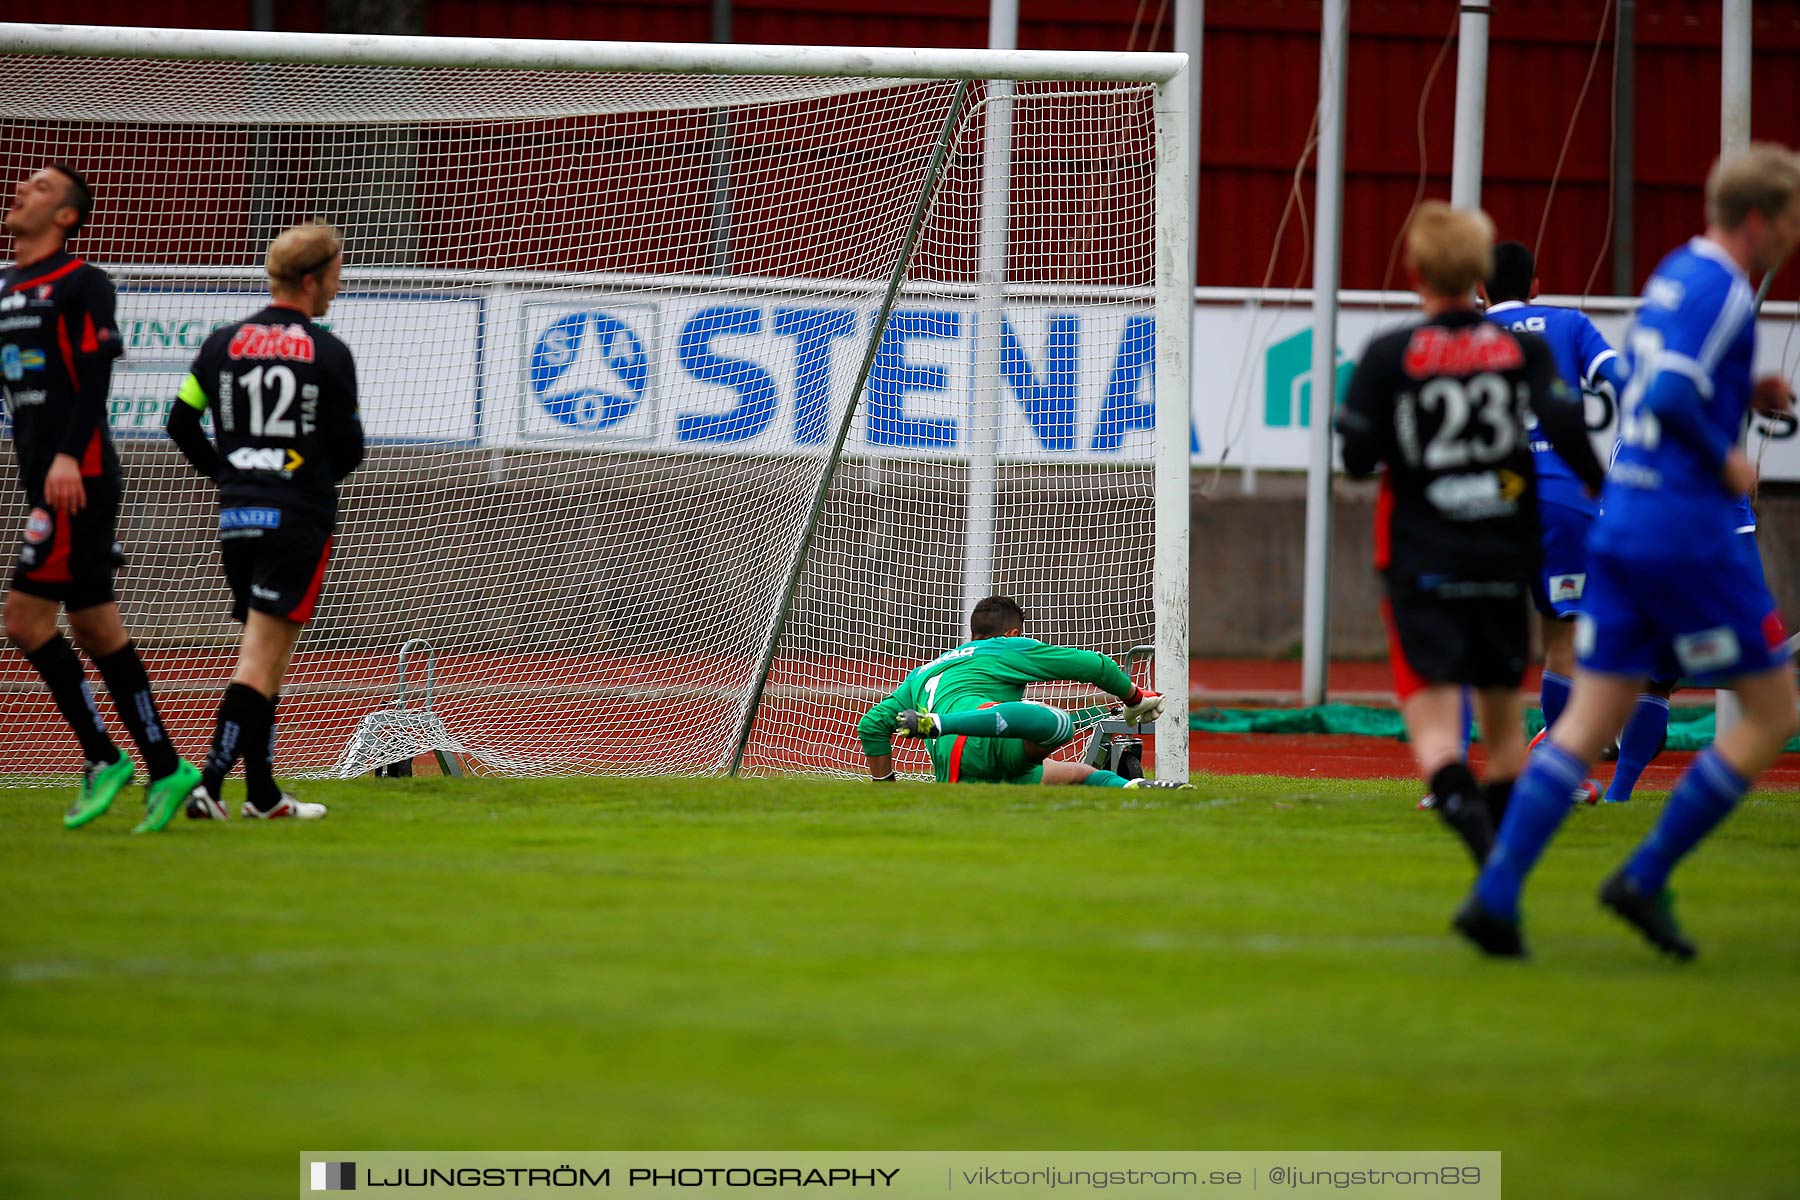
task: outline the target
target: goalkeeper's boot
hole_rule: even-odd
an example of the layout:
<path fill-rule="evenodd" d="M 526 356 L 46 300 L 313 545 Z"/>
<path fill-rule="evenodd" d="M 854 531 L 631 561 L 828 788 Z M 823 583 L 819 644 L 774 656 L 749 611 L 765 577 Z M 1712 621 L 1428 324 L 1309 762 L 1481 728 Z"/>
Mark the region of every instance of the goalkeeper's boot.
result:
<path fill-rule="evenodd" d="M 1486 909 L 1475 895 L 1471 894 L 1453 916 L 1453 928 L 1490 957 L 1511 958 L 1527 958 L 1519 922 L 1507 919 Z"/>
<path fill-rule="evenodd" d="M 315 820 L 324 818 L 327 814 L 327 806 L 320 803 L 302 801 L 284 793 L 273 807 L 266 810 L 260 809 L 247 800 L 242 803 L 241 814 L 245 819 L 260 820 L 295 819 L 302 820 Z"/>
<path fill-rule="evenodd" d="M 1117 749 L 1118 753 L 1114 772 L 1129 780 L 1144 778 L 1142 741 L 1115 736 L 1112 740 L 1112 746 Z"/>
<path fill-rule="evenodd" d="M 229 814 L 228 809 L 219 798 L 212 795 L 202 784 L 194 788 L 189 794 L 185 804 L 185 815 L 190 819 L 224 821 L 228 820 Z"/>
<path fill-rule="evenodd" d="M 934 739 L 940 736 L 941 732 L 935 717 L 932 713 L 913 710 L 904 710 L 896 716 L 896 736 L 903 739 Z"/>
<path fill-rule="evenodd" d="M 1178 790 L 1193 790 L 1193 784 L 1174 780 L 1165 780 L 1146 778 L 1135 778 L 1127 781 L 1125 789 L 1155 789 Z"/>
<path fill-rule="evenodd" d="M 146 793 L 146 815 L 133 830 L 135 834 L 161 831 L 184 806 L 186 799 L 202 779 L 200 770 L 184 759 L 178 759 L 176 769 L 167 776 L 151 781 Z"/>
<path fill-rule="evenodd" d="M 84 763 L 78 797 L 64 815 L 63 822 L 66 828 L 73 829 L 80 827 L 107 812 L 118 792 L 132 781 L 133 767 L 130 757 L 121 752 L 118 760 L 109 764 L 90 761 Z"/>
<path fill-rule="evenodd" d="M 1643 894 L 1622 868 L 1603 883 L 1598 894 L 1600 902 L 1638 930 L 1651 944 L 1683 961 L 1693 960 L 1698 954 L 1697 946 L 1685 936 L 1675 919 L 1673 911 L 1673 893 L 1666 888 L 1657 896 Z"/>

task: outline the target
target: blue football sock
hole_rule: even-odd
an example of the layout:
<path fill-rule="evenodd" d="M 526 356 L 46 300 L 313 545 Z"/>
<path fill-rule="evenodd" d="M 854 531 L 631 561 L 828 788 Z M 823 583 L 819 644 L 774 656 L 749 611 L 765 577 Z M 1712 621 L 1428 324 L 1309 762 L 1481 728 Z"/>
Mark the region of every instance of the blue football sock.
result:
<path fill-rule="evenodd" d="M 1660 750 L 1670 720 L 1670 701 L 1664 696 L 1646 693 L 1640 694 L 1619 739 L 1619 752 L 1615 772 L 1605 792 L 1605 800 L 1609 802 L 1628 802 L 1641 773 Z"/>
<path fill-rule="evenodd" d="M 1073 738 L 1073 718 L 1066 711 L 1046 705 L 1023 701 L 997 704 L 984 708 L 934 716 L 938 725 L 944 734 L 1022 739 L 1046 747 L 1060 746 Z"/>
<path fill-rule="evenodd" d="M 1721 758 L 1713 746 L 1701 752 L 1676 784 L 1656 826 L 1627 862 L 1626 873 L 1645 895 L 1660 895 L 1674 866 L 1691 851 L 1731 812 L 1750 785 Z"/>
<path fill-rule="evenodd" d="M 1084 786 L 1120 788 L 1126 787 L 1129 781 L 1124 777 L 1106 769 L 1096 769 L 1093 773 L 1086 777 L 1082 782 Z"/>
<path fill-rule="evenodd" d="M 1507 920 L 1517 918 L 1519 893 L 1528 874 L 1571 807 L 1570 794 L 1583 779 L 1585 764 L 1547 740 L 1531 757 L 1523 774 L 1516 781 L 1494 846 L 1474 889 L 1482 906 Z"/>
<path fill-rule="evenodd" d="M 1471 691 L 1465 687 L 1461 693 L 1461 741 L 1462 757 L 1466 761 L 1472 739 L 1474 718 Z"/>
<path fill-rule="evenodd" d="M 1565 707 L 1570 694 L 1572 684 L 1570 678 L 1547 670 L 1542 673 L 1540 699 L 1545 729 L 1553 726 Z"/>

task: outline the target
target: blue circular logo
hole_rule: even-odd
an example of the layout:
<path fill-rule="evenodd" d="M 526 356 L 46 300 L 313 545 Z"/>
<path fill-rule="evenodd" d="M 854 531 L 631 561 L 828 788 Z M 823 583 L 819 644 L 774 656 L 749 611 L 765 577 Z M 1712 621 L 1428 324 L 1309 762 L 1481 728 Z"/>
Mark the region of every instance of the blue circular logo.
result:
<path fill-rule="evenodd" d="M 531 389 L 547 413 L 562 425 L 591 432 L 607 428 L 624 419 L 642 403 L 648 386 L 649 364 L 643 344 L 632 328 L 603 311 L 574 312 L 558 319 L 538 337 L 532 351 L 529 376 Z"/>

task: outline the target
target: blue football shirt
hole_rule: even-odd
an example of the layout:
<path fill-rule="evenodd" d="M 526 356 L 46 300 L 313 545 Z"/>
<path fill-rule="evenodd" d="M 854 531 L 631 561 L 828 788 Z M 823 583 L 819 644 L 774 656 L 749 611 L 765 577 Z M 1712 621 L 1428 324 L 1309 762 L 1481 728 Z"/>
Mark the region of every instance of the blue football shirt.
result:
<path fill-rule="evenodd" d="M 1517 301 L 1505 301 L 1487 307 L 1486 317 L 1512 330 L 1534 333 L 1549 345 L 1559 373 L 1574 395 L 1590 390 L 1610 389 L 1615 400 L 1624 383 L 1618 355 L 1585 315 L 1576 309 Z M 1531 422 L 1531 444 L 1540 500 L 1569 506 L 1593 515 L 1597 507 L 1573 472 L 1538 431 L 1534 418 Z"/>
<path fill-rule="evenodd" d="M 1756 330 L 1754 291 L 1743 271 L 1717 244 L 1697 237 L 1665 257 L 1649 279 L 1623 353 L 1628 380 L 1621 397 L 1619 447 L 1605 486 L 1602 509 L 1589 545 L 1593 550 L 1627 557 L 1682 561 L 1711 558 L 1730 551 L 1730 539 L 1745 522 L 1743 498 L 1728 494 L 1718 475 L 1718 456 L 1741 440 L 1750 403 Z M 1658 386 L 1659 379 L 1688 386 Z"/>

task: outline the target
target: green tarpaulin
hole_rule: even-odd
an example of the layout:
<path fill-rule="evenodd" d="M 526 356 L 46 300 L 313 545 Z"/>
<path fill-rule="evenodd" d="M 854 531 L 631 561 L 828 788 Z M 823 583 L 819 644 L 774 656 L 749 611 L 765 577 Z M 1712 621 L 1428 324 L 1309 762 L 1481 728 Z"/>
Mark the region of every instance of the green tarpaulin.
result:
<path fill-rule="evenodd" d="M 1197 731 L 1232 733 L 1270 733 L 1285 734 L 1314 733 L 1379 737 L 1406 740 L 1401 716 L 1395 709 L 1345 704 L 1328 704 L 1314 707 L 1289 709 L 1198 709 L 1190 715 L 1190 728 Z M 1715 714 L 1711 706 L 1672 707 L 1666 748 L 1679 751 L 1699 750 L 1713 740 Z M 1534 735 L 1543 725 L 1541 709 L 1526 709 L 1527 734 Z M 1789 742 L 1785 750 L 1800 753 L 1800 737 Z"/>

